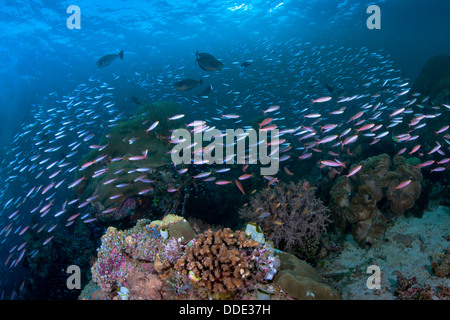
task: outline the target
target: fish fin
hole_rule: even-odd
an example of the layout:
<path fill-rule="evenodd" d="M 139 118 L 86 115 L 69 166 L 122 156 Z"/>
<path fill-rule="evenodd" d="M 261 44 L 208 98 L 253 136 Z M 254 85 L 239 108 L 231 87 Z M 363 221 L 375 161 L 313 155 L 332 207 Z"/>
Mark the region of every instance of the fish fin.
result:
<path fill-rule="evenodd" d="M 124 54 L 123 50 L 121 50 L 118 55 L 119 55 L 119 57 L 122 61 L 123 59 Z"/>
<path fill-rule="evenodd" d="M 203 82 L 201 78 L 199 81 L 199 82 L 202 86 L 203 84 Z"/>

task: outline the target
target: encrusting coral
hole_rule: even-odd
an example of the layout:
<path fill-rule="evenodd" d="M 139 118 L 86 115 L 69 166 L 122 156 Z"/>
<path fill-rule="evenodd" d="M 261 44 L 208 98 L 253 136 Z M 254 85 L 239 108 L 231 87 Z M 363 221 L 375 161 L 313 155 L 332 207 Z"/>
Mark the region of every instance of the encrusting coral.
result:
<path fill-rule="evenodd" d="M 281 183 L 271 188 L 266 188 L 251 198 L 250 204 L 239 211 L 241 219 L 258 224 L 268 239 L 272 241 L 277 249 L 284 250 L 306 260 L 312 259 L 317 253 L 320 247 L 320 239 L 326 232 L 326 228 L 329 222 L 329 211 L 315 195 L 308 183 L 301 183 L 295 184 L 292 182 L 289 184 L 285 183 Z"/>
<path fill-rule="evenodd" d="M 351 228 L 354 239 L 360 247 L 374 243 L 376 239 L 383 235 L 386 229 L 386 222 L 391 218 L 387 212 L 393 212 L 398 216 L 413 207 L 421 192 L 421 183 L 423 179 L 420 169 L 416 168 L 403 157 L 394 157 L 392 165 L 390 155 L 383 154 L 366 159 L 351 167 L 361 166 L 360 171 L 350 177 L 344 176 L 339 177 L 330 192 L 331 198 L 330 205 L 335 223 L 343 229 Z M 404 182 L 410 180 L 406 186 L 398 187 Z"/>

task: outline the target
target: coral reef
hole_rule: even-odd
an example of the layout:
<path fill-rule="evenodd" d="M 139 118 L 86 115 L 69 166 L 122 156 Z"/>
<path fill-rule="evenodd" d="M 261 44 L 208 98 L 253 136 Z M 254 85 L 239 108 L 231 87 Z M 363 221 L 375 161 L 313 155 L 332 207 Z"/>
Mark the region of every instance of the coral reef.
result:
<path fill-rule="evenodd" d="M 302 266 L 293 268 L 289 262 L 280 266 L 279 254 L 290 255 L 274 249 L 270 242 L 263 244 L 251 239 L 242 231 L 236 231 L 226 228 L 214 232 L 210 230 L 196 235 L 189 224 L 181 217 L 169 215 L 162 220 L 151 221 L 147 219 L 139 220 L 132 229 L 120 230 L 110 227 L 103 236 L 97 258 L 92 267 L 92 280 L 81 293 L 79 299 L 126 299 L 133 300 L 150 299 L 154 300 L 161 299 L 169 300 L 178 299 L 256 299 L 261 289 L 272 299 L 301 299 L 306 297 L 295 293 L 305 286 L 316 294 L 305 298 L 328 299 L 331 293 L 339 296 L 321 282 L 311 267 L 303 262 L 296 262 Z M 280 281 L 281 285 L 274 281 L 274 275 L 283 270 L 283 266 L 292 277 L 302 280 L 293 285 L 287 285 L 284 279 Z M 165 239 L 160 234 L 161 229 L 169 229 L 169 236 Z M 290 290 L 296 295 L 290 297 Z M 309 277 L 309 282 L 304 281 Z"/>
<path fill-rule="evenodd" d="M 302 259 L 309 261 L 314 260 L 320 249 L 320 241 L 326 232 L 326 228 L 329 221 L 329 211 L 315 195 L 308 183 L 301 183 L 295 184 L 292 182 L 289 184 L 285 183 L 281 183 L 271 188 L 267 188 L 256 194 L 250 199 L 250 205 L 243 207 L 239 212 L 241 218 L 258 224 L 268 239 L 272 241 L 277 249 L 283 250 L 296 255 Z"/>
<path fill-rule="evenodd" d="M 351 177 L 343 176 L 339 177 L 330 192 L 331 197 L 330 206 L 333 212 L 332 216 L 337 226 L 345 230 L 350 228 L 356 242 L 362 247 L 373 244 L 386 230 L 386 223 L 394 218 L 401 215 L 407 210 L 413 207 L 421 192 L 421 183 L 423 179 L 420 169 L 416 168 L 403 157 L 394 157 L 392 165 L 390 157 L 386 154 L 372 157 L 360 162 L 361 170 Z M 411 180 L 405 187 L 399 188 L 400 183 Z M 391 212 L 396 215 L 388 214 Z"/>

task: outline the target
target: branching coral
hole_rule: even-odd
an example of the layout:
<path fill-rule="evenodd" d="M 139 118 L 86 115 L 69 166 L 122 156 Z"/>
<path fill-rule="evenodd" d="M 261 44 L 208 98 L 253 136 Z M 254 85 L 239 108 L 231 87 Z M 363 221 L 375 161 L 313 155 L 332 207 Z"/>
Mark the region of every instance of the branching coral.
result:
<path fill-rule="evenodd" d="M 276 248 L 297 254 L 300 258 L 308 260 L 315 256 L 319 248 L 319 241 L 323 233 L 326 233 L 326 227 L 329 222 L 328 210 L 319 199 L 317 199 L 308 184 L 294 184 L 292 181 L 290 184 L 280 183 L 272 188 L 268 188 L 262 191 L 251 198 L 249 205 L 239 211 L 241 218 L 258 224 L 261 228 L 269 240 L 273 241 Z"/>
<path fill-rule="evenodd" d="M 209 230 L 199 236 L 188 244 L 185 249 L 185 254 L 178 259 L 175 268 L 183 275 L 188 277 L 194 283 L 210 292 L 219 293 L 233 292 L 241 288 L 252 280 L 258 270 L 252 261 L 262 255 L 258 252 L 252 256 L 253 251 L 262 245 L 248 237 L 244 232 L 240 231 L 232 232 L 230 229 L 226 228 L 215 232 Z"/>
<path fill-rule="evenodd" d="M 368 244 L 373 244 L 377 238 L 384 234 L 388 217 L 387 212 L 393 212 L 397 215 L 401 215 L 407 210 L 413 207 L 420 195 L 422 178 L 420 169 L 416 168 L 403 157 L 394 157 L 392 166 L 390 157 L 385 153 L 360 162 L 361 168 L 358 173 L 350 177 L 343 176 L 339 177 L 330 192 L 331 198 L 330 205 L 335 223 L 343 229 L 351 228 L 355 241 L 362 247 Z M 400 183 L 411 180 L 405 187 L 399 188 Z M 389 206 L 390 211 L 381 205 Z"/>

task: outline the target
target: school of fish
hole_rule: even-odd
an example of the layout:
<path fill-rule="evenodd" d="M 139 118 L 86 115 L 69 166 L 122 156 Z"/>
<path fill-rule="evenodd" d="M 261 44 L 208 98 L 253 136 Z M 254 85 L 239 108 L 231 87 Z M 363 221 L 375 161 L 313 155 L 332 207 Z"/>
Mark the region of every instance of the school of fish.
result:
<path fill-rule="evenodd" d="M 127 111 L 116 103 L 115 88 L 131 84 L 144 91 L 149 101 L 167 100 L 179 103 L 184 113 L 173 115 L 169 120 L 183 119 L 189 128 L 193 129 L 193 121 L 198 121 L 196 128 L 202 132 L 215 128 L 225 133 L 225 129 L 252 128 L 248 123 L 260 116 L 259 130 L 279 129 L 278 145 L 269 145 L 272 156 L 275 149 L 279 151 L 280 173 L 292 175 L 293 163 L 314 161 L 320 170 L 333 170 L 350 178 L 361 170 L 361 165 L 351 169 L 342 156 L 350 154 L 356 142 L 363 143 L 373 149 L 385 139 L 395 140 L 395 154 L 418 157 L 422 162 L 416 166 L 432 173 L 446 171 L 449 160 L 450 131 L 448 125 L 434 127 L 442 115 L 449 112 L 450 105 L 430 105 L 429 98 L 411 90 L 412 83 L 401 77 L 401 72 L 383 51 L 371 52 L 365 48 L 350 48 L 333 46 L 316 46 L 310 43 L 301 43 L 294 39 L 284 42 L 278 42 L 261 39 L 255 47 L 245 48 L 244 44 L 237 43 L 231 51 L 213 50 L 212 54 L 220 60 L 220 67 L 210 68 L 195 66 L 199 81 L 189 90 L 176 90 L 173 83 L 186 86 L 182 80 L 192 75 L 192 70 L 187 67 L 193 60 L 210 59 L 210 55 L 188 53 L 185 61 L 176 61 L 157 68 L 144 71 L 131 70 L 123 74 L 115 74 L 113 69 L 106 75 L 87 75 L 86 83 L 74 84 L 73 91 L 64 93 L 50 92 L 43 103 L 34 105 L 31 112 L 35 121 L 22 124 L 21 131 L 13 136 L 1 164 L 2 186 L 0 190 L 0 262 L 2 273 L 19 267 L 25 258 L 32 259 L 49 245 L 57 232 L 67 232 L 76 221 L 95 225 L 95 218 L 84 209 L 95 199 L 95 194 L 82 203 L 69 199 L 73 190 L 85 177 L 74 179 L 74 174 L 104 159 L 100 157 L 91 163 L 80 163 L 81 157 L 94 148 L 101 152 L 105 146 L 97 144 L 101 135 L 127 117 Z M 237 169 L 225 164 L 228 159 L 224 159 L 224 164 L 198 172 L 190 167 L 180 169 L 179 174 L 191 174 L 194 179 L 214 181 L 217 186 L 233 185 L 244 196 L 248 195 L 246 180 L 256 178 L 257 173 L 245 171 L 245 165 Z M 40 235 L 41 248 L 30 248 L 24 237 L 32 229 Z M 19 282 L 14 293 L 1 291 L 0 299 L 18 296 L 25 283 Z M 140 162 L 150 150 L 143 150 L 126 160 Z M 158 120 L 143 125 L 148 132 L 158 129 Z M 277 175 L 262 177 L 270 185 L 278 182 Z M 235 178 L 225 180 L 219 175 L 236 171 Z M 144 195 L 152 191 L 149 187 L 136 191 L 136 195 Z M 395 189 L 400 189 L 409 184 L 409 179 L 399 184 Z M 140 168 L 144 180 L 147 168 Z M 98 171 L 93 178 L 102 175 L 105 171 Z M 110 161 L 125 161 L 122 157 Z M 243 61 L 251 61 L 242 68 Z M 209 152 L 206 146 L 201 152 Z M 178 192 L 169 188 L 166 192 Z M 119 194 L 121 185 L 116 185 Z"/>

